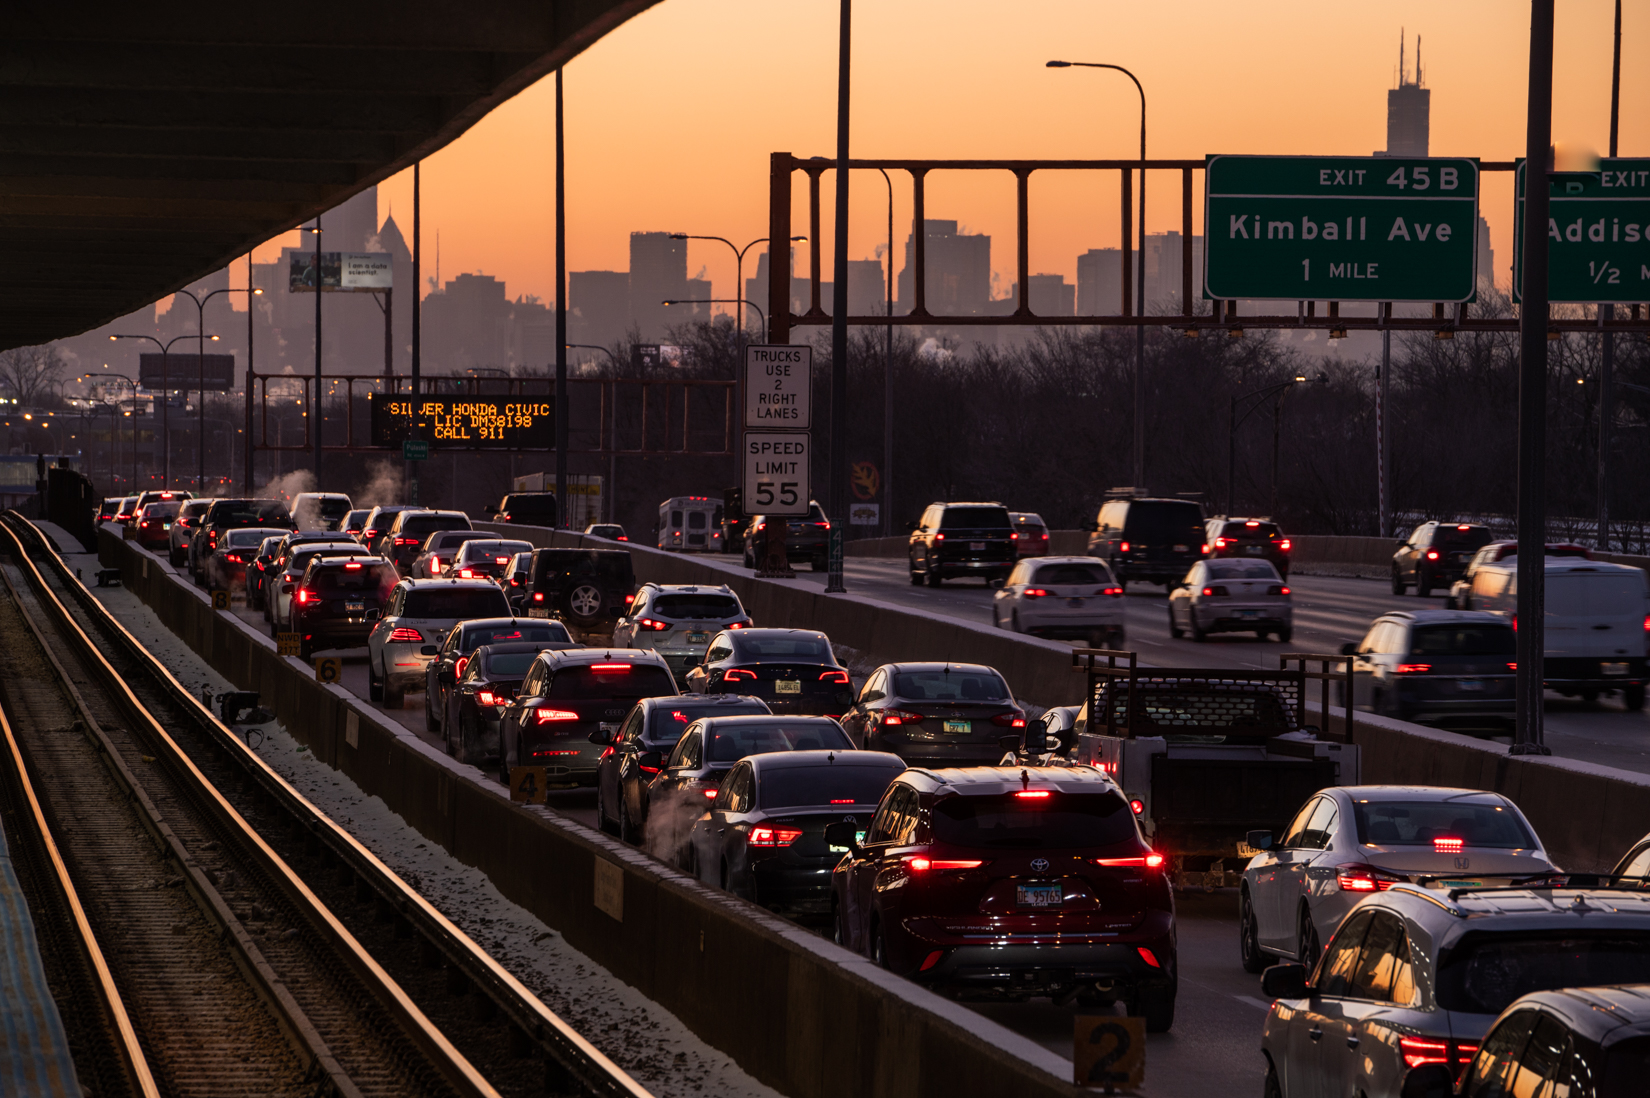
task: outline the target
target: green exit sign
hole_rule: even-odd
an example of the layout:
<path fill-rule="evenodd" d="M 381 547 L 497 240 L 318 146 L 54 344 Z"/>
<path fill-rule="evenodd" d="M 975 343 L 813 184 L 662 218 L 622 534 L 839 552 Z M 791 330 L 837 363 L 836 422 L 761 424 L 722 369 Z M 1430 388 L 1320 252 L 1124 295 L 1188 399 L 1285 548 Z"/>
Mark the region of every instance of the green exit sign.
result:
<path fill-rule="evenodd" d="M 1477 161 L 1463 158 L 1232 156 L 1210 156 L 1206 162 L 1205 295 L 1215 299 L 1337 300 L 1463 302 L 1475 297 L 1479 177 Z"/>
<path fill-rule="evenodd" d="M 1549 300 L 1561 303 L 1638 303 L 1650 300 L 1650 158 L 1603 159 L 1600 172 L 1556 173 L 1549 179 L 1548 264 Z M 1525 177 L 1525 164 L 1521 160 L 1517 169 L 1514 288 L 1516 301 L 1522 299 Z"/>
<path fill-rule="evenodd" d="M 423 461 L 429 459 L 430 449 L 430 443 L 426 440 L 419 440 L 407 439 L 402 441 L 403 459 L 409 461 Z"/>

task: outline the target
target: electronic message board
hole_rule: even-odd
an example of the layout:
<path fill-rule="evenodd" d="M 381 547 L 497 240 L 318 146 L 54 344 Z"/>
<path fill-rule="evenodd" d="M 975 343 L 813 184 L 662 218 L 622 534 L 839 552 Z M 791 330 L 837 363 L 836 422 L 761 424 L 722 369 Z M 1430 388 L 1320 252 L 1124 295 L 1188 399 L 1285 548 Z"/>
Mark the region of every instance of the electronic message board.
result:
<path fill-rule="evenodd" d="M 416 398 L 418 435 L 436 450 L 471 449 L 549 449 L 555 446 L 554 401 L 550 397 L 442 396 L 421 396 Z M 415 399 L 407 395 L 379 397 L 372 401 L 371 436 L 373 446 L 397 448 L 412 435 Z"/>

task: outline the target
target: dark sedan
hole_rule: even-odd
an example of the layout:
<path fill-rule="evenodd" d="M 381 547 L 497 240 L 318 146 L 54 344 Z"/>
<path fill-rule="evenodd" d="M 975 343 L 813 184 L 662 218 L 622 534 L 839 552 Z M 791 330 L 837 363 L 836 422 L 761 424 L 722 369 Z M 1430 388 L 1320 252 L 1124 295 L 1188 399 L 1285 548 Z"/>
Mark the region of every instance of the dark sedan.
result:
<path fill-rule="evenodd" d="M 1000 759 L 1004 750 L 1017 747 L 1026 724 L 1025 715 L 1000 674 L 989 666 L 951 663 L 908 663 L 883 665 L 865 683 L 854 706 L 843 717 L 843 727 L 867 749 L 887 751 L 900 755 L 908 765 L 930 767 L 992 765 Z"/>
<path fill-rule="evenodd" d="M 511 540 L 470 540 L 463 543 L 452 558 L 449 571 L 461 578 L 473 578 L 492 579 L 502 582 L 506 572 L 517 554 L 531 552 L 532 546 L 526 542 Z"/>
<path fill-rule="evenodd" d="M 862 838 L 888 784 L 906 768 L 898 758 L 879 752 L 849 751 L 798 751 L 753 755 L 736 764 L 723 781 L 710 809 L 694 825 L 688 839 L 688 869 L 701 879 L 776 912 L 801 915 L 830 915 L 833 871 L 847 849 L 833 847 L 824 836 L 827 825 L 850 822 Z"/>
<path fill-rule="evenodd" d="M 460 660 L 460 668 L 455 682 L 445 695 L 441 730 L 447 751 L 463 763 L 478 765 L 484 760 L 498 758 L 500 724 L 504 710 L 517 694 L 523 678 L 539 652 L 552 648 L 568 647 L 570 642 L 533 640 L 483 643 Z"/>
<path fill-rule="evenodd" d="M 246 572 L 246 604 L 248 609 L 262 609 L 264 605 L 270 579 L 280 574 L 285 565 L 280 562 L 284 536 L 271 536 L 262 541 L 255 556 L 248 562 Z"/>
<path fill-rule="evenodd" d="M 169 534 L 172 522 L 182 507 L 182 501 L 172 502 L 156 502 L 145 505 L 137 515 L 135 523 L 135 539 L 142 548 L 157 552 L 165 550 L 169 543 Z"/>
<path fill-rule="evenodd" d="M 828 637 L 822 632 L 798 629 L 752 628 L 721 631 L 711 639 L 703 662 L 687 671 L 685 679 L 688 690 L 705 693 L 738 693 L 762 698 L 774 713 L 819 714 L 838 718 L 852 703 L 849 674 L 836 659 Z"/>
<path fill-rule="evenodd" d="M 772 522 L 785 522 L 787 560 L 793 565 L 808 561 L 814 571 L 826 571 L 830 523 L 819 503 L 811 500 L 807 516 L 787 518 L 773 517 Z M 754 569 L 760 566 L 766 527 L 770 517 L 760 514 L 752 516 L 745 534 L 744 555 L 745 566 Z"/>
<path fill-rule="evenodd" d="M 717 794 L 721 781 L 737 762 L 749 755 L 778 751 L 853 750 L 853 744 L 837 722 L 825 717 L 773 716 L 706 717 L 695 721 L 684 733 L 647 792 L 650 805 L 649 844 L 660 857 L 681 858 L 689 829 Z"/>
<path fill-rule="evenodd" d="M 769 709 L 760 699 L 730 694 L 687 694 L 674 697 L 644 698 L 633 708 L 616 734 L 602 729 L 592 735 L 594 742 L 607 748 L 598 763 L 597 816 L 599 827 L 634 844 L 642 841 L 649 810 L 649 784 L 663 767 L 663 757 L 671 751 L 692 722 L 705 717 L 767 714 Z"/>
<path fill-rule="evenodd" d="M 429 732 L 443 732 L 443 714 L 447 712 L 447 697 L 456 682 L 464 676 L 466 659 L 478 646 L 506 642 L 540 642 L 535 651 L 551 646 L 574 647 L 574 641 L 564 625 L 551 621 L 523 621 L 509 617 L 490 617 L 463 621 L 447 632 L 436 657 L 426 666 L 425 705 L 426 727 Z"/>

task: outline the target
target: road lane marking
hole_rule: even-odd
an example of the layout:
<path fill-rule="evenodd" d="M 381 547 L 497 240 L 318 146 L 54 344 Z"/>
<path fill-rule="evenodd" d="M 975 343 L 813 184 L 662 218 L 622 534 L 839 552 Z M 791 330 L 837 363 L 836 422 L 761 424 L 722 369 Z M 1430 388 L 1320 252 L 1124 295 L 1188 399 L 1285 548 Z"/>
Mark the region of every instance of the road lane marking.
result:
<path fill-rule="evenodd" d="M 1233 998 L 1259 1008 L 1263 1010 L 1270 1011 L 1272 1003 L 1253 996 L 1243 995 L 1234 995 Z"/>

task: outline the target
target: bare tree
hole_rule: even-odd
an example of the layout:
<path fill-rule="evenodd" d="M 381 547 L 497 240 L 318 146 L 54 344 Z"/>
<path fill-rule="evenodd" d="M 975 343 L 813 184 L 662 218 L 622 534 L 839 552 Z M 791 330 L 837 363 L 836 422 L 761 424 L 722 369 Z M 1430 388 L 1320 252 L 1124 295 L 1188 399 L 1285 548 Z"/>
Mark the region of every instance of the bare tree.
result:
<path fill-rule="evenodd" d="M 0 388 L 24 407 L 40 407 L 56 404 L 59 400 L 59 389 L 68 364 L 56 347 L 48 345 L 8 349 L 0 353 Z"/>

